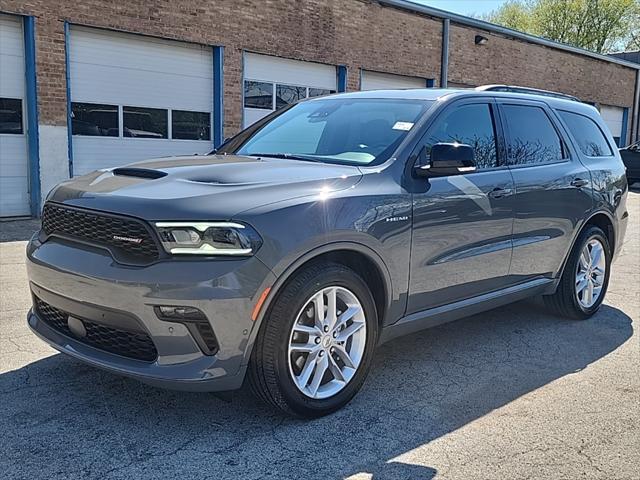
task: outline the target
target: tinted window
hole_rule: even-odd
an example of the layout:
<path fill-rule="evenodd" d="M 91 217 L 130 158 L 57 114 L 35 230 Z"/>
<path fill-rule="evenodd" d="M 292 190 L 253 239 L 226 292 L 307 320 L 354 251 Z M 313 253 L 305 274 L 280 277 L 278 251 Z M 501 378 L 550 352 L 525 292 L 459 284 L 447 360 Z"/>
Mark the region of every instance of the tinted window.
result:
<path fill-rule="evenodd" d="M 163 109 L 136 107 L 129 107 L 125 106 L 123 109 L 123 120 L 124 126 L 123 133 L 125 137 L 148 138 L 167 138 L 167 110 Z"/>
<path fill-rule="evenodd" d="M 243 144 L 234 152 L 243 155 L 274 154 L 306 155 L 318 160 L 336 163 L 367 164 L 378 163 L 389 158 L 420 116 L 433 103 L 424 101 L 369 99 L 348 100 L 328 98 L 298 104 L 273 119 L 247 139 L 242 137 Z M 237 142 L 230 142 L 228 148 L 236 148 Z"/>
<path fill-rule="evenodd" d="M 437 143 L 461 143 L 474 147 L 476 164 L 479 169 L 497 167 L 497 151 L 494 124 L 491 109 L 488 104 L 473 104 L 462 106 L 445 112 L 444 116 L 439 118 L 436 125 L 428 134 L 424 143 L 429 153 L 432 146 Z"/>
<path fill-rule="evenodd" d="M 23 134 L 22 109 L 22 101 L 18 99 L 0 98 L 0 134 Z"/>
<path fill-rule="evenodd" d="M 309 98 L 314 97 L 323 96 L 335 93 L 335 91 L 333 90 L 318 88 L 311 88 L 310 86 L 308 93 Z"/>
<path fill-rule="evenodd" d="M 273 84 L 264 82 L 246 81 L 244 83 L 244 106 L 248 108 L 273 109 Z"/>
<path fill-rule="evenodd" d="M 210 140 L 210 121 L 211 115 L 207 112 L 197 112 L 174 110 L 172 112 L 172 138 L 177 139 Z"/>
<path fill-rule="evenodd" d="M 83 103 L 72 102 L 72 134 L 76 135 L 117 137 L 119 135 L 118 112 L 118 107 L 114 105 Z"/>
<path fill-rule="evenodd" d="M 612 151 L 600 127 L 591 119 L 585 116 L 565 111 L 559 111 L 560 115 L 567 125 L 582 152 L 586 155 L 591 156 L 612 156 Z"/>
<path fill-rule="evenodd" d="M 294 86 L 280 85 L 276 85 L 276 107 L 278 109 L 306 98 L 306 87 Z"/>
<path fill-rule="evenodd" d="M 559 161 L 565 157 L 561 140 L 545 111 L 541 108 L 532 106 L 512 105 L 504 105 L 505 118 L 509 133 L 508 147 L 510 162 L 513 165 L 541 164 Z"/>

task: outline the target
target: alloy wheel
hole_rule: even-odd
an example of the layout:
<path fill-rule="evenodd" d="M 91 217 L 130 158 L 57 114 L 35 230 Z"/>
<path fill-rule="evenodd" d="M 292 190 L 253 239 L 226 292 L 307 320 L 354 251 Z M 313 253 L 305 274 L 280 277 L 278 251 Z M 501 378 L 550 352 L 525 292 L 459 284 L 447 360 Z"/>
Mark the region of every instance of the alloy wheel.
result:
<path fill-rule="evenodd" d="M 323 399 L 338 394 L 355 375 L 362 360 L 365 348 L 367 331 L 364 310 L 360 302 L 353 292 L 343 287 L 328 286 L 315 293 L 305 304 L 297 316 L 290 334 L 287 355 L 290 375 L 298 389 L 306 396 L 315 399 Z"/>
<path fill-rule="evenodd" d="M 587 242 L 582 251 L 579 258 L 575 282 L 575 289 L 578 301 L 581 306 L 586 309 L 591 308 L 598 300 L 601 294 L 605 280 L 606 268 L 606 258 L 603 244 L 597 238 L 593 238 Z"/>

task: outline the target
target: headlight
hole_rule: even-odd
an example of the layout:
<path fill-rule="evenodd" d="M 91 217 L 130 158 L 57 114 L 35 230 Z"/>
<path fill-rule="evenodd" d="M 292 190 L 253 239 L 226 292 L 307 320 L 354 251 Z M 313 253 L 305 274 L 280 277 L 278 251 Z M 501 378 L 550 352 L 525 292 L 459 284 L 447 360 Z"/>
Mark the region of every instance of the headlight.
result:
<path fill-rule="evenodd" d="M 253 255 L 263 243 L 260 237 L 250 226 L 232 222 L 159 222 L 155 225 L 164 248 L 168 253 L 178 254 L 215 255 L 246 256 Z"/>

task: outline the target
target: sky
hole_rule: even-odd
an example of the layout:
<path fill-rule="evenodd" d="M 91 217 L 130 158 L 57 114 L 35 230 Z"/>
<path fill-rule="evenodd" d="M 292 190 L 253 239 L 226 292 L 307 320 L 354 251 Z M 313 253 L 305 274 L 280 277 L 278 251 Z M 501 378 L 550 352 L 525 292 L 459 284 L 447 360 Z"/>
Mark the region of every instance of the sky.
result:
<path fill-rule="evenodd" d="M 489 12 L 498 8 L 502 4 L 506 2 L 506 0 L 410 0 L 416 3 L 422 4 L 460 14 L 468 16 L 472 14 L 481 14 Z"/>

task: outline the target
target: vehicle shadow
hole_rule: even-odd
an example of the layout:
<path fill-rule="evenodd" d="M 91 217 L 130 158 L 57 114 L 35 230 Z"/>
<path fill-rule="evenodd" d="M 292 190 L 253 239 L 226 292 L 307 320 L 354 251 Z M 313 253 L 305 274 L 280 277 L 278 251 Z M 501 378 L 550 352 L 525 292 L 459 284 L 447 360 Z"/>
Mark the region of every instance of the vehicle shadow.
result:
<path fill-rule="evenodd" d="M 330 416 L 310 422 L 288 418 L 264 406 L 244 388 L 229 403 L 209 394 L 197 394 L 160 390 L 88 367 L 57 354 L 0 376 L 0 429 L 4 432 L 0 437 L 0 469 L 11 478 L 29 477 L 29 472 L 36 472 L 44 478 L 240 478 L 316 478 L 433 479 L 436 469 L 414 465 L 396 458 L 445 435 L 543 385 L 581 370 L 621 346 L 632 334 L 631 319 L 620 310 L 606 305 L 590 320 L 581 322 L 569 321 L 549 315 L 534 301 L 525 301 L 389 342 L 378 349 L 372 372 L 362 392 L 346 408 Z"/>

